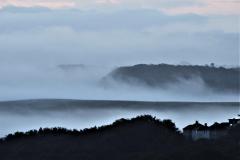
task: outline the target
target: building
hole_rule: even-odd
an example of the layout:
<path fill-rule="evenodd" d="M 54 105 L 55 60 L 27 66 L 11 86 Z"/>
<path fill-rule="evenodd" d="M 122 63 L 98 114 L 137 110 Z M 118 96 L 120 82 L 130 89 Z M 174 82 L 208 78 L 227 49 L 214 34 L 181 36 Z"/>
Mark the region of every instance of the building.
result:
<path fill-rule="evenodd" d="M 203 125 L 196 121 L 195 124 L 189 125 L 184 128 L 183 127 L 183 132 L 184 136 L 188 139 L 196 140 L 203 139 L 217 139 L 224 136 L 228 133 L 229 128 L 233 127 L 239 124 L 240 124 L 240 119 L 238 119 L 232 118 L 234 119 L 229 119 L 229 122 L 219 123 L 217 123 L 217 122 L 210 126 L 206 125 L 208 124 Z"/>
<path fill-rule="evenodd" d="M 229 119 L 229 124 L 232 126 L 239 124 L 240 124 L 240 119 L 238 117 L 237 119 L 235 118 L 231 119 Z"/>
<path fill-rule="evenodd" d="M 217 139 L 226 135 L 227 135 L 228 131 L 228 130 L 230 127 L 230 123 L 227 122 L 223 123 L 216 123 L 218 122 L 215 123 L 211 126 L 209 127 L 210 135 L 210 139 Z"/>
<path fill-rule="evenodd" d="M 201 124 L 197 121 L 196 120 L 195 124 L 190 125 L 186 126 L 183 130 L 184 136 L 188 139 L 196 140 L 201 139 L 208 139 L 210 138 L 210 134 L 209 127 L 208 128 L 207 124 L 203 125 Z"/>

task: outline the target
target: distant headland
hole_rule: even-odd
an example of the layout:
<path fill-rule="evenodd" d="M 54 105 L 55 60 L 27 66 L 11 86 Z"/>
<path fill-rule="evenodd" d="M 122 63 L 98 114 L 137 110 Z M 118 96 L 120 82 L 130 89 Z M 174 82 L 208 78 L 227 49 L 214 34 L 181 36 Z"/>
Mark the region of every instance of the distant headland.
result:
<path fill-rule="evenodd" d="M 152 64 L 140 64 L 132 66 L 125 66 L 117 68 L 110 73 L 105 77 L 103 79 L 104 84 L 108 86 L 108 81 L 113 80 L 124 83 L 133 85 L 146 86 L 153 88 L 166 88 L 171 87 L 171 85 L 177 84 L 188 81 L 196 81 L 199 83 L 201 82 L 205 87 L 213 91 L 218 92 L 228 92 L 239 93 L 240 89 L 240 67 L 231 68 L 221 67 L 223 66 L 217 67 L 213 62 L 212 64 L 203 66 L 199 65 L 180 65 L 160 64 L 156 65 Z"/>

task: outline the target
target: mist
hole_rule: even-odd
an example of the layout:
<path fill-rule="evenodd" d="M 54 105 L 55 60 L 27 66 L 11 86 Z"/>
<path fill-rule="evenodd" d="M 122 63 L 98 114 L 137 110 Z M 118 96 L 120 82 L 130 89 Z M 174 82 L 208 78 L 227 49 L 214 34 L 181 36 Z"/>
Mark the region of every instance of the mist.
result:
<path fill-rule="evenodd" d="M 58 66 L 44 66 L 32 67 L 25 65 L 11 68 L 7 66 L 0 69 L 1 76 L 0 83 L 1 92 L 0 97 L 1 101 L 11 100 L 28 99 L 71 99 L 94 100 L 123 100 L 146 101 L 205 101 L 238 102 L 239 98 L 238 93 L 230 93 L 214 92 L 207 88 L 201 79 L 197 77 L 190 80 L 183 80 L 178 83 L 174 83 L 165 88 L 154 88 L 148 87 L 135 81 L 135 85 L 123 83 L 121 81 L 111 80 L 106 84 L 101 82 L 103 77 L 109 74 L 114 68 L 106 66 L 89 66 L 85 65 L 84 67 L 70 68 L 69 70 L 65 70 Z"/>
<path fill-rule="evenodd" d="M 0 9 L 0 100 L 32 99 L 47 98 L 82 99 L 127 100 L 158 101 L 238 101 L 238 95 L 229 94 L 225 95 L 213 93 L 204 86 L 199 78 L 176 85 L 164 90 L 152 89 L 138 85 L 134 86 L 115 82 L 110 87 L 103 86 L 99 81 L 114 69 L 120 66 L 133 65 L 141 63 L 148 64 L 154 64 L 165 63 L 174 64 L 189 63 L 194 65 L 199 64 L 203 65 L 213 63 L 222 66 L 239 66 L 239 54 L 238 17 L 233 15 L 231 16 L 212 16 L 192 14 L 186 14 L 170 15 L 154 9 L 127 9 L 103 10 L 99 9 L 91 10 L 69 9 L 62 9 L 52 10 L 47 8 L 33 7 L 28 8 L 8 6 Z M 59 65 L 70 65 L 72 64 L 81 64 L 87 67 L 71 71 L 65 71 L 58 68 Z M 182 93 L 183 87 L 186 92 Z"/>
<path fill-rule="evenodd" d="M 104 125 L 113 123 L 116 119 L 125 118 L 131 118 L 140 115 L 151 114 L 149 115 L 155 116 L 160 119 L 172 119 L 180 130 L 187 125 L 193 123 L 197 120 L 203 123 L 213 124 L 215 122 L 223 122 L 228 121 L 228 119 L 236 116 L 236 114 L 239 110 L 239 103 L 177 103 L 173 102 L 171 103 L 167 102 L 163 103 L 159 102 L 151 103 L 147 102 L 115 101 L 87 101 L 65 100 L 34 100 L 30 101 L 22 101 L 0 102 L 0 131 L 1 129 L 0 138 L 7 134 L 19 131 L 25 131 L 42 127 L 65 127 L 71 129 L 81 129 Z"/>

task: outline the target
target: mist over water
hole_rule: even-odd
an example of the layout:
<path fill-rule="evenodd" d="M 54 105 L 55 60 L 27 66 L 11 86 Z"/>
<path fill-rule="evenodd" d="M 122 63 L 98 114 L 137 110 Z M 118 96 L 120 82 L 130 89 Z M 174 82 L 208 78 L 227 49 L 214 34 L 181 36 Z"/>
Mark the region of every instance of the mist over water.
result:
<path fill-rule="evenodd" d="M 84 65 L 81 67 L 71 68 L 67 70 L 62 69 L 58 65 L 54 66 L 24 65 L 15 66 L 5 65 L 0 68 L 1 77 L 0 82 L 0 100 L 3 101 L 7 100 L 30 99 L 52 98 L 63 99 L 73 99 L 96 100 L 123 100 L 146 101 L 202 101 L 239 102 L 239 95 L 235 93 L 230 93 L 214 92 L 206 87 L 201 79 L 197 77 L 187 81 L 183 80 L 179 83 L 170 85 L 168 88 L 150 88 L 141 84 L 133 85 L 119 82 L 114 80 L 110 81 L 108 85 L 101 83 L 102 78 L 111 72 L 111 71 L 117 67 L 111 66 Z"/>
<path fill-rule="evenodd" d="M 51 66 L 23 65 L 15 66 L 12 68 L 8 65 L 0 68 L 1 77 L 0 82 L 0 117 L 0 137 L 19 131 L 27 131 L 33 129 L 38 129 L 41 127 L 64 127 L 70 129 L 81 129 L 109 124 L 120 118 L 131 118 L 140 115 L 149 114 L 161 119 L 172 119 L 180 129 L 198 119 L 202 123 L 213 123 L 216 121 L 221 122 L 225 121 L 229 118 L 235 117 L 239 112 L 239 103 L 230 103 L 196 104 L 192 103 L 186 104 L 172 102 L 178 101 L 199 102 L 239 102 L 239 95 L 228 93 L 213 92 L 206 87 L 201 79 L 197 78 L 189 81 L 182 81 L 167 88 L 150 88 L 141 84 L 132 85 L 113 80 L 108 81 L 108 86 L 100 81 L 116 67 L 112 66 L 78 65 L 81 67 L 72 67 L 64 69 L 57 65 Z M 131 100 L 140 102 L 99 101 L 44 100 L 13 101 L 20 99 L 44 99 L 42 98 L 53 99 L 71 99 L 94 100 L 122 100 L 127 101 Z M 142 101 L 168 101 L 172 103 L 149 103 Z"/>
<path fill-rule="evenodd" d="M 42 127 L 62 127 L 80 129 L 108 124 L 120 118 L 130 118 L 144 114 L 150 114 L 161 119 L 171 119 L 181 128 L 196 121 L 212 123 L 216 121 L 221 122 L 236 116 L 239 112 L 239 103 L 213 103 L 209 104 L 179 103 L 147 103 L 142 101 L 197 102 L 239 102 L 240 93 L 220 92 L 213 91 L 205 85 L 202 77 L 195 77 L 188 80 L 183 80 L 162 88 L 149 87 L 136 82 L 129 84 L 109 78 L 107 83 L 103 83 L 102 79 L 118 67 L 140 64 L 157 64 L 161 63 L 203 65 L 213 63 L 225 66 L 239 66 L 239 43 L 238 16 L 225 15 L 185 14 L 167 14 L 156 8 L 128 7 L 120 9 L 111 8 L 91 10 L 78 8 L 74 9 L 50 9 L 33 6 L 25 7 L 20 6 L 0 7 L 0 137 L 18 131 L 25 131 Z M 122 100 L 128 102 L 110 101 L 87 101 L 55 100 L 31 100 L 34 99 L 66 99 L 89 100 Z M 28 100 L 26 101 L 13 101 L 15 100 Z"/>
<path fill-rule="evenodd" d="M 168 63 L 170 64 L 189 63 L 194 65 L 198 64 L 205 65 L 213 62 L 220 65 L 224 65 L 235 66 L 239 65 L 239 41 L 237 20 L 238 16 L 211 16 L 192 14 L 169 15 L 153 8 L 131 8 L 95 10 L 67 9 L 50 10 L 46 8 L 32 7 L 8 6 L 0 9 L 0 100 L 32 99 L 45 98 L 95 99 L 104 100 L 130 100 L 153 101 L 238 101 L 240 95 L 230 94 L 213 93 L 202 84 L 202 80 L 198 78 L 193 79 L 190 81 L 183 81 L 179 84 L 170 86 L 170 88 L 161 90 L 138 85 L 128 85 L 113 81 L 111 87 L 102 85 L 99 81 L 114 69 L 120 66 L 134 65 L 139 63 L 150 64 Z M 58 65 L 81 64 L 86 67 L 81 67 L 70 70 L 62 70 Z"/>
<path fill-rule="evenodd" d="M 211 124 L 215 122 L 224 122 L 231 118 L 235 117 L 239 111 L 239 103 L 186 103 L 164 102 L 140 102 L 118 101 L 87 101 L 65 100 L 33 100 L 29 101 L 22 101 L 0 102 L 0 138 L 7 134 L 19 131 L 26 131 L 32 129 L 38 129 L 41 127 L 55 127 L 57 126 L 72 129 L 81 129 L 109 124 L 120 118 L 132 118 L 139 115 L 149 114 L 160 119 L 171 119 L 176 123 L 177 127 L 181 129 L 187 125 L 193 123 L 197 120 L 203 123 Z"/>

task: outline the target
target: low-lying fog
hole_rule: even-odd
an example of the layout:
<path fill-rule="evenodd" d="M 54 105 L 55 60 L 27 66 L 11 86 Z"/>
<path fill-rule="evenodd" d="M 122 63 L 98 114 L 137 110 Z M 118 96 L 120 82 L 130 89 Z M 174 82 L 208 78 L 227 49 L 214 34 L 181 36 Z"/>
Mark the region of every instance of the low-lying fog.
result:
<path fill-rule="evenodd" d="M 60 103 L 45 101 L 41 102 L 37 101 L 14 102 L 13 100 L 22 99 L 40 99 L 44 98 L 51 99 L 74 99 L 97 100 L 123 100 L 127 101 L 131 100 L 138 101 L 174 101 L 225 102 L 239 102 L 239 95 L 227 93 L 223 93 L 211 92 L 203 83 L 199 83 L 199 79 L 179 83 L 164 89 L 157 89 L 139 85 L 133 86 L 114 81 L 110 82 L 111 85 L 102 84 L 101 79 L 113 70 L 115 66 L 95 66 L 91 65 L 63 66 L 53 65 L 55 66 L 20 65 L 17 67 L 9 64 L 0 66 L 0 72 L 1 76 L 0 81 L 0 101 L 0 137 L 18 131 L 25 131 L 42 127 L 54 127 L 58 126 L 63 127 L 80 129 L 109 124 L 120 118 L 129 118 L 144 114 L 150 114 L 161 119 L 172 119 L 176 124 L 181 129 L 188 124 L 198 120 L 203 123 L 207 122 L 212 123 L 216 121 L 221 122 L 233 117 L 238 114 L 239 103 L 232 103 L 210 104 L 206 105 L 200 104 L 192 104 L 160 103 L 124 102 L 126 103 L 114 102 L 104 102 L 97 101 L 86 103 L 81 102 L 73 103 L 70 101 L 64 101 L 64 103 Z M 9 103 L 3 102 L 9 100 Z"/>
<path fill-rule="evenodd" d="M 186 103 L 164 102 L 158 102 L 154 103 L 150 102 L 138 102 L 116 101 L 84 101 L 62 100 L 34 100 L 30 101 L 0 102 L 0 138 L 7 134 L 19 131 L 26 131 L 32 129 L 38 129 L 41 127 L 55 127 L 57 126 L 72 129 L 80 129 L 109 124 L 120 118 L 131 118 L 137 116 L 137 115 L 150 114 L 160 119 L 172 119 L 180 129 L 189 124 L 191 124 L 198 120 L 202 123 L 206 123 L 211 124 L 215 122 L 222 122 L 226 121 L 230 118 L 234 118 L 239 112 L 239 103 Z"/>
<path fill-rule="evenodd" d="M 99 66 L 87 65 L 71 66 L 66 68 L 56 65 L 52 66 L 30 65 L 13 65 L 13 67 L 10 64 L 6 65 L 1 65 L 0 72 L 1 76 L 0 81 L 0 101 L 23 99 L 39 99 L 43 98 L 74 99 L 99 100 L 123 100 L 146 101 L 220 101 L 239 102 L 239 95 L 235 94 L 213 92 L 205 86 L 199 78 L 194 79 L 177 84 L 173 84 L 170 88 L 164 89 L 159 89 L 149 88 L 145 86 L 137 85 L 136 86 L 128 85 L 114 81 L 108 86 L 104 85 L 100 82 L 102 78 L 112 71 L 116 67 L 112 66 Z"/>
<path fill-rule="evenodd" d="M 239 66 L 239 38 L 237 16 L 210 16 L 195 14 L 188 14 L 170 15 L 157 9 L 151 8 L 141 8 L 103 9 L 99 8 L 95 10 L 81 9 L 64 9 L 51 10 L 39 7 L 25 7 L 10 6 L 0 9 L 0 101 L 6 100 L 48 98 L 94 99 L 109 100 L 174 101 L 238 101 L 238 95 L 214 93 L 210 92 L 201 84 L 199 79 L 186 82 L 171 87 L 171 89 L 163 90 L 149 89 L 145 87 L 136 87 L 115 83 L 109 88 L 98 83 L 100 79 L 118 66 L 134 65 L 140 63 L 153 64 L 164 63 L 176 64 L 179 63 L 188 64 L 189 62 L 194 65 L 199 64 L 203 65 L 213 63 L 221 65 Z M 87 67 L 80 67 L 71 71 L 64 71 L 56 66 L 63 64 L 78 64 L 79 62 Z"/>
<path fill-rule="evenodd" d="M 110 9 L 91 10 L 65 9 L 52 10 L 36 7 L 8 7 L 0 9 L 0 101 L 30 99 L 70 99 L 93 100 L 123 100 L 146 101 L 205 101 L 209 102 L 218 101 L 238 102 L 240 96 L 236 94 L 212 92 L 198 78 L 172 85 L 171 88 L 159 89 L 136 85 L 127 85 L 111 80 L 111 85 L 101 84 L 100 80 L 118 66 L 133 65 L 140 63 L 168 63 L 173 64 L 190 62 L 194 65 L 215 63 L 225 65 L 239 65 L 239 37 L 237 20 L 238 16 L 213 16 L 189 14 L 170 15 L 150 7 L 145 8 L 141 8 Z M 10 106 L 0 102 L 0 137 L 18 130 L 22 131 L 44 127 L 51 127 L 58 126 L 77 129 L 110 123 L 119 118 L 126 117 L 133 117 L 140 114 L 150 114 L 155 115 L 159 118 L 172 118 L 181 129 L 186 124 L 191 123 L 197 119 L 203 122 L 224 121 L 236 115 L 238 110 L 236 106 L 224 106 L 219 108 L 205 107 L 200 106 L 195 108 L 189 107 L 185 109 L 169 106 L 164 109 L 149 107 L 146 103 L 140 110 L 139 107 L 131 108 L 126 107 L 122 108 L 111 105 L 107 108 L 99 104 L 100 107 L 94 109 L 89 105 L 72 108 L 70 104 L 65 104 L 65 108 L 52 110 L 42 104 L 36 111 L 35 105 L 30 105 L 27 109 L 23 106 L 15 110 Z M 64 64 L 79 64 L 84 64 L 68 69 L 58 66 Z M 16 108 L 19 104 L 13 103 Z"/>

